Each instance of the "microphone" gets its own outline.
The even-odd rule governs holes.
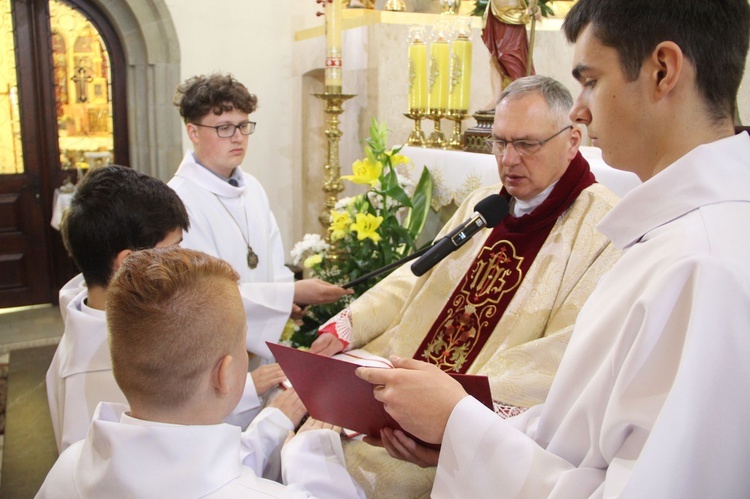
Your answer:
[[[340,287],[347,289],[361,283],[366,281],[371,278],[401,265],[406,262],[410,261],[419,257],[426,253],[432,246],[427,246],[403,258],[368,273],[344,284]]]
[[[459,248],[484,227],[492,228],[509,214],[509,204],[500,194],[493,194],[476,203],[474,215],[466,221],[437,242],[410,267],[414,275],[421,276],[451,253]]]

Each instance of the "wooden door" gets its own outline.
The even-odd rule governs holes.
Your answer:
[[[44,165],[51,160],[45,151],[49,149],[49,130],[44,129],[44,109],[39,98],[39,85],[38,58],[33,53],[33,44],[28,42],[38,37],[38,27],[33,23],[33,8],[27,1],[0,0],[0,52],[0,132],[1,136],[0,169],[0,308],[52,302],[50,263],[48,251],[48,231],[44,196],[49,190],[44,173]]]
[[[56,302],[58,289],[78,271],[64,250],[60,234],[50,226],[55,189],[70,180],[75,181],[96,158],[125,165],[129,163],[124,51],[114,27],[91,0],[0,0],[0,308]],[[64,33],[75,16],[87,19],[85,30],[98,43],[88,44],[83,33]],[[67,36],[72,51],[66,55],[58,53],[62,41]],[[50,10],[63,13],[64,19],[57,24],[50,17]],[[80,70],[72,76],[59,67],[61,60],[68,65],[67,71]],[[103,131],[109,135],[105,146],[98,134]],[[86,105],[71,106],[76,96]],[[107,79],[101,76],[111,71]]]

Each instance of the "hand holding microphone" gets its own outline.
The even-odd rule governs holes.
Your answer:
[[[422,275],[451,253],[459,248],[484,227],[493,228],[510,213],[508,202],[500,194],[493,194],[480,201],[475,207],[475,213],[469,219],[431,246],[428,251],[412,264],[411,269],[415,276]]]

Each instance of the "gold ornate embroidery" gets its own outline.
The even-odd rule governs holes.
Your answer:
[[[467,276],[461,281],[461,289],[457,290],[451,302],[444,312],[445,318],[437,328],[438,332],[422,354],[422,358],[446,371],[460,372],[482,335],[489,328],[490,334],[497,320],[498,304],[504,295],[515,290],[523,279],[522,263],[525,258],[517,255],[514,245],[507,240],[503,240],[483,249]]]

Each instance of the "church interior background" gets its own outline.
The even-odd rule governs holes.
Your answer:
[[[21,192],[14,217],[35,207],[40,212],[33,244],[48,247],[49,251],[32,255],[38,268],[43,258],[49,275],[48,290],[30,301],[54,302],[54,291],[73,270],[66,261],[55,230],[48,225],[54,213],[54,190],[77,179],[88,166],[114,161],[168,181],[189,144],[172,101],[175,85],[192,75],[219,71],[230,72],[260,98],[254,118],[258,123],[243,167],[257,177],[266,188],[287,250],[306,233],[322,230],[316,218],[323,204],[322,185],[326,155],[324,103],[312,95],[323,90],[325,42],[323,18],[316,15],[321,7],[313,0],[278,2],[224,1],[220,8],[199,0],[121,0],[113,3],[90,0],[35,0],[24,3],[0,0],[3,31],[0,100],[0,177],[6,181],[33,172],[12,188],[0,187],[7,208],[9,197]],[[428,28],[440,18],[440,0],[406,1],[407,12],[385,12],[383,0],[374,3],[375,10],[344,8],[342,92],[355,95],[345,103],[341,123],[340,161],[344,175],[362,152],[361,142],[373,117],[387,124],[391,145],[405,142],[413,122],[406,118],[408,91],[407,35],[410,26],[421,24]],[[537,72],[558,78],[576,95],[578,88],[570,73],[571,48],[560,33],[561,15],[537,23],[533,61]],[[480,38],[481,19],[475,16],[472,20],[473,57],[470,114],[491,99],[488,53]],[[29,72],[38,74],[34,84],[14,81],[14,37],[22,45],[27,31],[48,45]],[[18,92],[27,86],[45,98],[49,111],[25,109]],[[750,122],[750,84],[746,75],[740,91],[740,120]],[[33,111],[39,120],[34,130],[24,125]],[[461,2],[460,14],[471,11],[474,1]],[[557,1],[557,12],[569,10],[570,1]],[[23,203],[23,192],[33,192],[35,200]],[[13,252],[3,247],[3,268]],[[21,275],[12,274],[11,283],[23,280]],[[475,120],[468,118],[463,126],[471,127]],[[27,304],[7,301],[2,306]],[[29,79],[20,65],[22,79]]]
[[[17,325],[4,312],[28,305],[56,303],[57,290],[76,271],[63,249],[57,227],[61,198],[88,169],[114,161],[168,181],[190,144],[172,99],[177,85],[192,75],[229,71],[259,97],[259,107],[251,118],[258,123],[242,167],[257,177],[266,190],[287,251],[308,232],[324,232],[317,218],[324,204],[323,185],[327,152],[325,103],[312,94],[323,92],[326,42],[320,5],[314,0],[259,1],[235,0],[0,0],[0,355],[13,348],[7,344],[47,324]],[[406,12],[384,11],[385,0],[376,0],[373,9],[343,9],[342,91],[354,96],[343,104],[339,153],[342,174],[350,174],[352,162],[362,157],[362,142],[374,117],[389,129],[388,147],[405,143],[414,123],[404,115],[408,110],[408,35],[411,25],[430,27],[441,18],[441,0],[405,0]],[[580,89],[570,73],[572,50],[560,32],[561,14],[537,23],[533,53],[536,72],[557,78],[576,95]],[[474,16],[471,20],[472,65],[469,115],[491,100],[489,54],[480,37],[481,19]],[[454,151],[429,150],[447,173],[435,182],[454,183],[456,192],[469,190],[487,180],[466,173],[465,157],[450,156]],[[750,122],[750,76],[746,73],[739,92],[739,120],[746,125]],[[438,208],[447,208],[458,199],[443,192],[434,194]],[[573,1],[559,0],[551,5],[559,14],[567,11]],[[465,15],[474,8],[474,1],[463,1],[458,12]],[[49,315],[59,322],[59,313],[49,304]],[[472,117],[463,122],[464,129],[475,125]],[[353,194],[351,184],[340,196]],[[425,120],[423,127],[429,133],[432,124]],[[449,122],[443,122],[443,131],[450,132]]]

